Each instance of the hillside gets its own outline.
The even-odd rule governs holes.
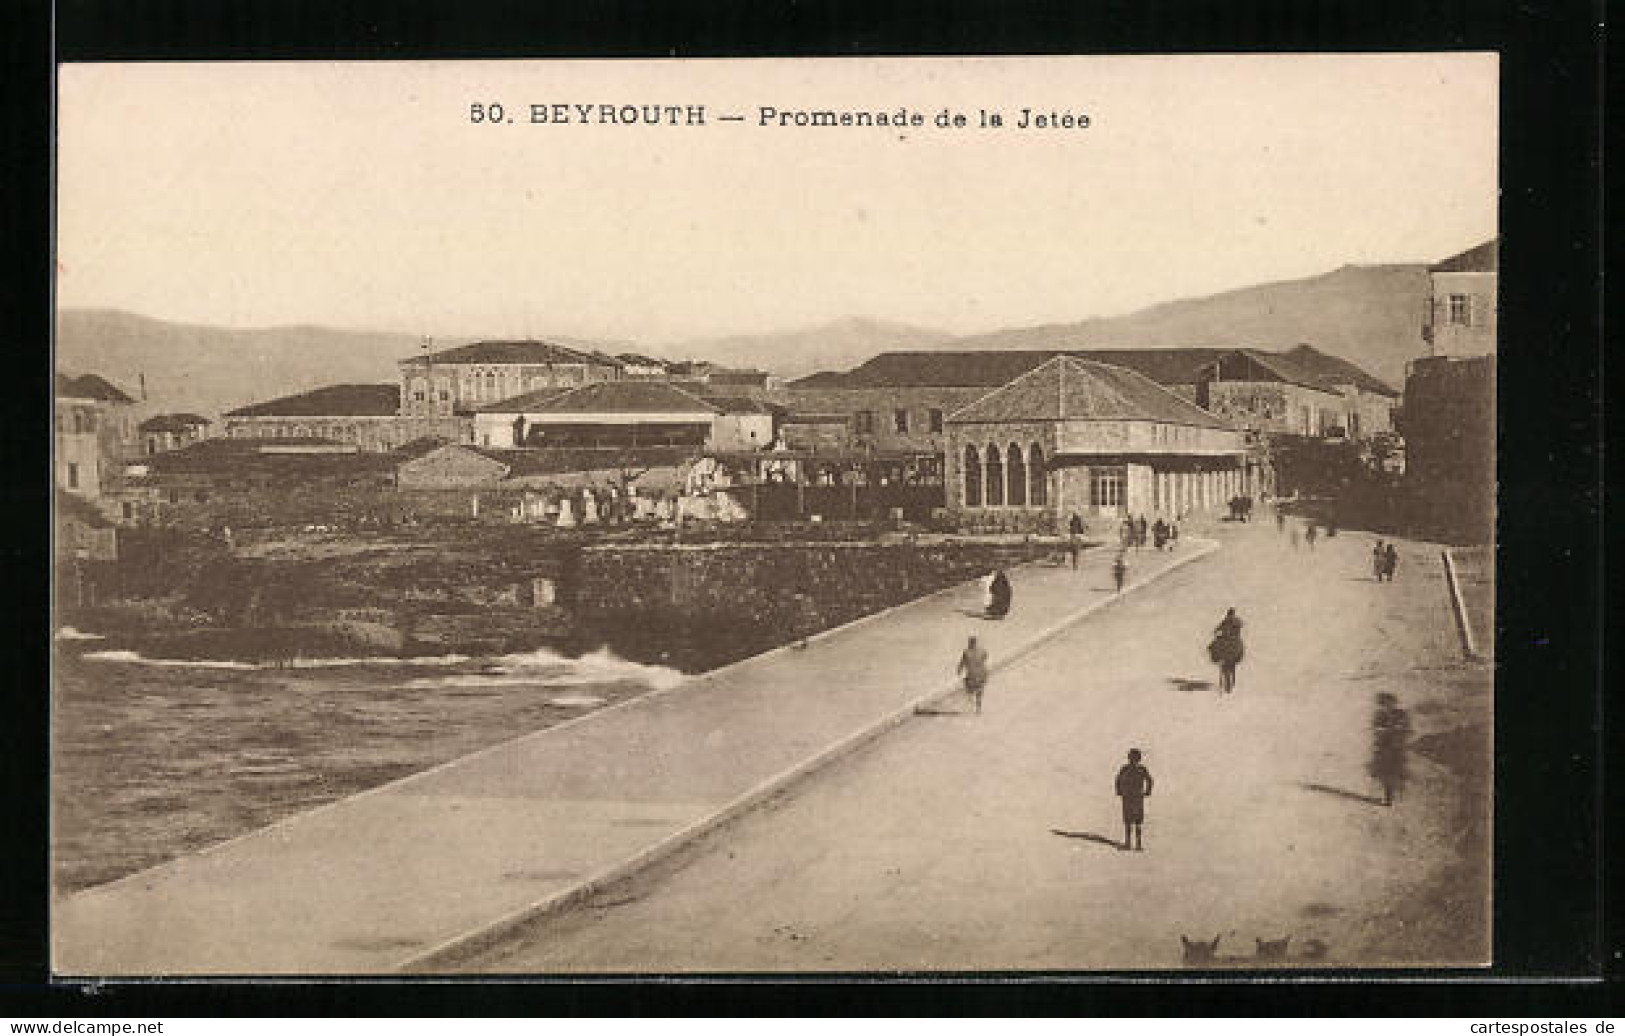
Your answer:
[[[396,379],[396,360],[420,350],[420,339],[408,333],[354,332],[312,327],[237,330],[166,322],[119,311],[66,309],[57,314],[57,364],[62,370],[96,372],[137,396],[144,373],[150,410],[196,412],[214,418],[225,410],[324,385],[343,382],[378,383]],[[436,341],[436,346],[460,344]]]
[[[1405,363],[1427,351],[1419,334],[1429,290],[1426,267],[1420,263],[1346,267],[1319,276],[1254,286],[1206,297],[1161,304],[1123,316],[1008,330],[957,339],[943,346],[955,349],[1000,349],[1219,346],[1250,346],[1269,349],[1288,348],[1304,342],[1354,363],[1397,388],[1403,385]]]
[[[1426,268],[1418,263],[1346,267],[1318,276],[1249,287],[1207,297],[1170,302],[1122,316],[1007,330],[961,338],[904,324],[855,317],[803,330],[714,337],[667,343],[594,342],[556,337],[560,343],[613,352],[635,351],[672,358],[704,359],[729,366],[765,368],[788,378],[853,367],[879,353],[894,350],[1096,348],[1248,345],[1276,350],[1304,343],[1353,362],[1396,387],[1403,385],[1404,363],[1426,351],[1419,332],[1428,290]],[[58,315],[58,366],[65,371],[98,373],[136,395],[144,373],[151,410],[191,411],[213,417],[228,409],[334,383],[375,383],[395,380],[397,360],[420,351],[420,339],[407,333],[345,331],[309,326],[238,330],[166,322],[119,311],[66,309]],[[473,339],[436,339],[435,348],[451,347]]]
[[[788,331],[698,338],[656,347],[659,355],[675,358],[698,358],[733,367],[763,368],[789,379],[824,369],[855,366],[874,355],[886,351],[937,348],[952,338],[946,333],[900,323],[863,318],[850,318],[811,328]]]

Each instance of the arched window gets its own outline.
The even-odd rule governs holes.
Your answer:
[[[982,507],[983,491],[982,466],[978,448],[972,445],[965,448],[964,463],[964,498],[966,507]]]
[[[1027,506],[1027,474],[1024,456],[1021,447],[1012,443],[1007,449],[1008,467],[1009,504],[1013,506]]]
[[[1030,456],[1028,466],[1030,481],[1029,501],[1034,506],[1047,506],[1047,475],[1043,453],[1039,444],[1033,444],[1030,448]]]
[[[1004,468],[1000,449],[994,445],[988,445],[986,449],[987,488],[986,497],[988,506],[1002,506],[1005,502],[1005,491]]]

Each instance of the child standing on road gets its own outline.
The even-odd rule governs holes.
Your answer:
[[[1115,783],[1116,794],[1121,798],[1125,837],[1121,848],[1126,851],[1132,849],[1143,852],[1144,799],[1150,797],[1154,782],[1147,768],[1141,764],[1142,752],[1136,748],[1128,750],[1128,761],[1118,772]]]
[[[1124,554],[1120,552],[1113,563],[1112,572],[1117,593],[1122,591],[1126,579],[1127,567]]]

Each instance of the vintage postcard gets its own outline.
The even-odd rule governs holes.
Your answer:
[[[513,975],[1476,968],[1490,965],[1499,66],[1493,53],[715,60],[69,63],[58,68],[51,956],[57,976]]]

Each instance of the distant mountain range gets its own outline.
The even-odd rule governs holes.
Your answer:
[[[1429,284],[1422,264],[1347,266],[1323,275],[1244,288],[1202,298],[1165,303],[1127,315],[957,337],[931,329],[857,317],[803,330],[710,337],[671,343],[604,342],[553,336],[559,343],[614,353],[631,351],[664,357],[704,359],[728,366],[765,368],[786,377],[856,366],[877,353],[895,350],[1156,347],[1245,345],[1273,349],[1306,343],[1355,363],[1398,388],[1406,361],[1426,352],[1420,331]],[[346,331],[314,326],[243,330],[167,322],[116,310],[66,309],[57,314],[57,367],[72,373],[97,373],[139,396],[144,375],[148,401],[142,410],[191,411],[214,417],[229,409],[329,384],[395,381],[397,360],[421,352],[423,340],[408,333]],[[448,348],[474,338],[435,338],[432,348]]]

